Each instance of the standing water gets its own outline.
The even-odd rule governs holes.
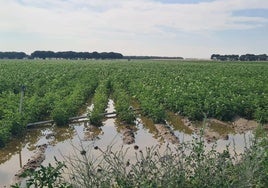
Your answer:
[[[135,154],[134,146],[138,146],[142,150],[148,147],[153,146],[158,144],[162,146],[166,145],[165,139],[159,133],[154,124],[150,119],[143,117],[138,117],[136,121],[136,128],[134,131],[135,141],[133,144],[125,145],[123,143],[123,136],[119,129],[123,126],[116,122],[116,117],[112,116],[106,118],[103,122],[103,126],[99,127],[93,127],[86,122],[74,123],[66,127],[50,126],[39,126],[29,129],[26,136],[20,139],[14,139],[4,148],[0,149],[0,187],[7,186],[14,183],[15,175],[27,162],[33,155],[38,145],[48,144],[48,146],[45,152],[45,159],[41,164],[45,166],[55,162],[54,157],[61,161],[64,157],[72,155],[83,147],[86,151],[90,151],[94,156],[94,151],[91,149],[95,146],[104,149],[108,146],[112,146],[113,150],[118,150],[122,148],[129,148],[127,157],[134,158]],[[217,142],[219,151],[223,150],[228,144],[236,143],[236,149],[242,152],[245,146],[245,143],[252,134],[250,131],[245,134],[237,134],[233,132],[227,132],[228,139],[219,139]],[[190,141],[196,134],[193,130],[181,123],[179,118],[170,122],[171,129],[180,142]],[[115,110],[113,101],[109,100],[107,109],[106,110],[107,113],[114,112]],[[207,145],[210,146],[209,142]]]

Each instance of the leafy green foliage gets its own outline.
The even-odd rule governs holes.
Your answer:
[[[139,102],[143,115],[150,117],[156,123],[166,121],[166,110],[178,113],[193,120],[202,120],[204,116],[217,118],[221,120],[231,120],[236,116],[259,120],[261,123],[268,122],[268,66],[267,62],[194,62],[158,61],[120,61],[116,62],[106,61],[92,61],[28,60],[1,60],[0,65],[0,143],[5,144],[11,134],[17,134],[15,130],[24,130],[27,123],[50,119],[54,119],[59,126],[68,123],[68,118],[75,115],[90,97],[94,95],[94,109],[90,116],[92,123],[101,125],[102,117],[98,115],[104,112],[110,93],[113,89],[118,116],[122,121],[131,122],[133,118],[132,111],[128,110],[132,99]],[[23,104],[23,111],[22,115],[17,115],[20,98],[20,85],[26,85],[26,91]]]
[[[66,106],[62,106],[64,107],[58,106],[60,107],[56,107],[52,112],[52,117],[56,124],[59,125],[67,125],[69,121],[69,115],[67,111]]]
[[[153,147],[149,147],[144,150],[137,151],[135,159],[130,159],[127,157],[128,150],[121,149],[115,152],[110,145],[104,150],[97,148],[101,154],[95,158],[91,155],[86,155],[70,157],[67,163],[72,166],[72,182],[74,186],[83,187],[268,187],[267,177],[268,167],[267,163],[268,159],[267,137],[260,137],[252,140],[244,153],[238,155],[236,150],[231,150],[228,145],[222,152],[215,151],[216,145],[209,149],[206,146],[202,136],[200,136],[190,142],[182,143],[175,148],[167,146],[165,151],[159,149],[158,146]]]
[[[63,125],[67,123],[69,117],[76,115],[77,112],[93,93],[97,85],[96,69],[92,69],[87,64],[74,62],[72,64],[65,61],[55,62],[35,61],[16,60],[12,61],[0,61],[0,81],[1,85],[0,92],[0,126],[0,142],[2,147],[8,141],[7,137],[14,135],[18,135],[18,133],[22,133],[28,123],[54,118],[57,124]],[[26,85],[26,90],[23,102],[22,114],[18,114],[18,111],[20,99],[20,85]]]
[[[56,165],[55,167],[50,164],[47,166],[46,167],[41,165],[40,169],[39,169],[35,171],[27,170],[23,175],[24,178],[28,178],[26,181],[26,188],[34,186],[35,187],[42,187],[55,188],[53,187],[60,188],[70,188],[72,187],[71,184],[65,182],[63,177],[62,176],[63,171],[66,166],[63,162],[57,161],[57,159],[55,157]],[[14,185],[11,187],[15,188],[20,186],[19,185]]]
[[[93,99],[94,106],[93,110],[89,113],[90,124],[91,123],[94,125],[101,126],[102,124],[102,120],[104,116],[100,114],[104,113],[104,112],[108,102],[109,90],[109,81],[107,80],[103,80],[98,86],[95,92]]]
[[[9,122],[5,122],[1,121],[0,124],[0,147],[4,147],[6,142],[7,142],[11,134],[10,131],[11,123]]]
[[[127,92],[123,89],[123,85],[119,82],[114,80],[112,88],[113,90],[113,96],[115,103],[115,107],[118,119],[128,124],[133,124],[135,119],[135,115],[132,107],[131,106],[131,99]]]

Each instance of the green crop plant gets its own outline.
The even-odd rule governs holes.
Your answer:
[[[99,83],[98,87],[97,87],[93,97],[93,101],[94,107],[92,111],[90,111],[88,115],[90,120],[90,123],[94,125],[101,126],[102,124],[102,120],[104,117],[104,115],[102,115],[105,111],[105,109],[107,106],[109,94],[109,81],[107,80],[105,80],[100,83]]]
[[[112,84],[113,97],[115,102],[115,108],[117,115],[117,117],[119,120],[128,124],[133,124],[135,119],[135,115],[133,109],[133,107],[131,107],[131,99],[127,92],[123,89],[123,85],[118,81],[113,81]]]
[[[259,121],[263,123],[268,122],[267,108],[268,104],[268,66],[267,62],[200,62],[166,61],[140,60],[131,62],[125,61],[83,61],[49,60],[42,61],[36,60],[0,60],[0,121],[3,126],[6,122],[10,122],[18,111],[20,98],[20,86],[25,84],[26,88],[23,104],[23,113],[19,124],[23,127],[28,123],[50,119],[54,119],[59,124],[66,124],[69,117],[75,116],[88,99],[95,95],[96,111],[92,113],[91,121],[101,122],[98,113],[103,113],[107,104],[107,98],[112,90],[119,92],[118,97],[114,94],[119,118],[130,123],[133,118],[131,111],[126,110],[132,100],[139,102],[142,114],[151,118],[155,123],[166,121],[165,111],[168,110],[187,117],[193,120],[202,120],[203,116],[229,121],[238,116]],[[8,137],[12,134],[11,127],[7,123],[6,128]],[[109,80],[103,90],[98,88],[105,80]],[[102,103],[100,109],[98,103]]]

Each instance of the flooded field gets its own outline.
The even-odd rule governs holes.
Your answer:
[[[134,143],[130,144],[124,144],[123,140],[126,135],[124,129],[129,126],[119,124],[113,114],[104,120],[102,128],[93,127],[86,122],[87,121],[70,124],[69,126],[59,127],[54,125],[40,126],[29,129],[27,135],[20,139],[14,139],[4,148],[0,150],[0,187],[7,186],[13,183],[16,179],[15,175],[27,161],[33,156],[38,145],[46,144],[45,159],[42,163],[42,165],[47,165],[55,162],[54,157],[61,161],[67,156],[74,155],[76,151],[79,155],[82,146],[87,151],[97,155],[96,151],[92,149],[95,145],[104,149],[108,146],[112,145],[114,150],[119,150],[122,146],[125,148],[129,148],[128,157],[130,158],[136,156],[133,154],[137,151],[134,148],[138,146],[140,151],[147,147],[159,144],[163,149],[169,141],[159,131],[150,119],[143,117],[138,117],[135,126],[130,129],[133,133]],[[207,146],[211,147],[213,143],[217,142],[217,150],[221,151],[229,144],[231,148],[235,142],[236,152],[243,152],[245,145],[252,136],[252,131],[247,131],[239,134],[233,127],[226,127],[214,121],[210,121],[214,123],[208,124],[204,131],[204,135],[206,140]],[[183,119],[177,115],[170,113],[167,125],[170,131],[177,138],[179,143],[191,141],[194,137],[198,136],[198,132],[202,126],[202,123],[194,123],[187,125],[183,124]],[[107,111],[108,113],[115,111],[113,101],[109,100]]]

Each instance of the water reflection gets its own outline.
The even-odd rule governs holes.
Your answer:
[[[214,131],[220,134],[220,135],[233,134],[235,133],[234,127],[233,129],[231,126],[225,126],[219,123],[213,122],[212,121],[209,125],[209,128]]]
[[[129,125],[120,124],[115,118],[109,118],[104,120],[102,127],[95,127],[90,125],[87,121],[74,123],[68,126],[59,127],[57,126],[41,126],[30,129],[25,137],[18,139],[14,139],[4,148],[0,150],[0,187],[11,183],[14,175],[20,168],[21,164],[24,165],[31,156],[32,156],[37,144],[48,144],[48,147],[45,153],[46,154],[46,158],[42,165],[48,165],[48,163],[54,163],[54,156],[59,160],[64,160],[64,157],[76,155],[81,156],[80,152],[83,147],[91,156],[98,156],[101,152],[93,149],[95,145],[104,150],[109,146],[113,146],[113,151],[117,151],[123,148],[128,149],[127,158],[135,160],[135,153],[148,147],[159,145],[160,150],[164,151],[167,144],[160,136],[152,120],[142,116],[136,119],[135,125],[131,125],[135,135],[135,144],[123,145],[121,130],[129,126]],[[237,152],[243,152],[245,146],[252,134],[250,131],[245,134],[235,134],[233,130],[225,127],[216,123],[210,123],[209,129],[218,133],[219,134],[229,134],[229,140],[217,140],[217,150],[222,151],[228,144],[232,146],[234,141]],[[196,135],[194,130],[182,124],[181,117],[177,116],[173,113],[168,113],[168,122],[173,129],[175,134],[179,138],[181,142],[186,141],[190,141]],[[113,101],[110,99],[106,111],[111,112],[115,111]],[[196,122],[193,128],[198,128],[202,127],[202,122]],[[206,146],[211,147],[212,143],[206,143]],[[138,147],[136,151],[133,146]]]
[[[152,119],[142,116],[140,118],[140,123],[144,126],[142,127],[149,130],[149,134],[150,132],[153,136],[153,138],[157,139],[161,138],[160,137],[156,128]],[[136,119],[139,120],[139,118]]]
[[[191,129],[183,123],[182,119],[183,118],[179,116],[172,112],[167,112],[168,119],[167,120],[171,125],[175,131],[179,131],[186,134],[191,135],[193,132],[193,130]]]
[[[0,149],[0,164],[4,163],[8,160],[14,155],[19,154],[22,149],[27,146],[29,151],[32,151],[37,147],[33,145],[39,140],[42,135],[42,131],[40,129],[38,130],[30,130],[30,134],[27,134],[27,135],[20,138],[12,138],[8,144],[3,148]]]
[[[93,126],[84,124],[84,130],[83,128],[84,134],[83,140],[84,139],[86,141],[92,141],[98,139],[100,139],[99,136],[100,135],[104,134],[103,133],[102,128],[100,127]]]
[[[0,149],[0,186],[7,185],[11,183],[14,176],[19,170],[22,166],[26,164],[27,162],[33,155],[37,145],[40,145],[45,143],[50,145],[50,147],[57,144],[62,142],[67,139],[72,139],[75,134],[74,128],[71,126],[66,127],[48,126],[50,127],[44,126],[35,127],[28,130],[27,135],[21,138],[13,138],[5,147]],[[45,137],[52,132],[54,135],[49,138]]]

